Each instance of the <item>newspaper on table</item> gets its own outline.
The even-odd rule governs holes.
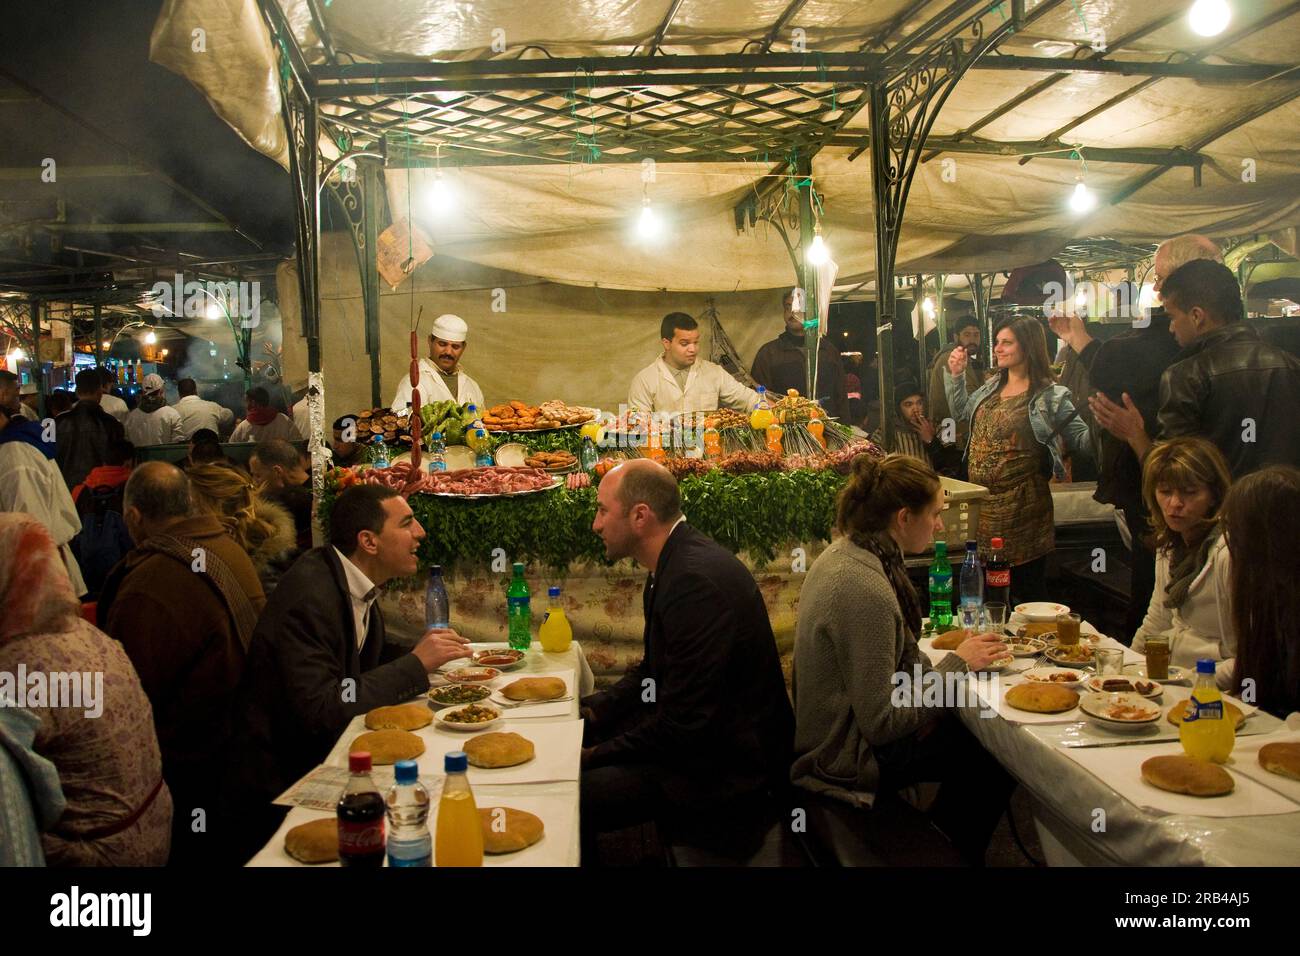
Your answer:
[[[349,769],[321,764],[304,776],[272,802],[276,805],[307,808],[322,811],[334,811],[350,776]],[[377,766],[372,768],[371,777],[378,790],[383,793],[396,784],[393,766]],[[419,780],[429,792],[432,801],[443,787],[443,777],[420,776]]]

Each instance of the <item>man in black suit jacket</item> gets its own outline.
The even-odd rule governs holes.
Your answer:
[[[587,836],[652,820],[671,820],[689,812],[725,806],[782,785],[787,778],[793,739],[793,717],[767,612],[753,576],[735,556],[684,522],[676,481],[663,467],[648,460],[633,460],[609,472],[600,483],[594,529],[603,538],[610,560],[632,557],[651,571],[644,591],[644,659],[616,685],[583,701],[588,746],[583,749],[581,820]]]
[[[243,827],[264,841],[269,835],[263,828],[279,821],[269,802],[324,759],[351,719],[378,706],[392,705],[424,694],[428,689],[427,674],[449,661],[466,655],[464,639],[450,629],[431,629],[411,651],[385,645],[383,616],[375,601],[384,582],[416,573],[418,544],[426,536],[407,503],[395,490],[373,485],[350,487],[339,496],[331,513],[330,544],[305,552],[282,578],[269,599],[252,638],[238,699],[235,755],[228,798]]]

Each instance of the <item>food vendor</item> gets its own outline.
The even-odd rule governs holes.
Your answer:
[[[460,361],[465,351],[468,327],[463,319],[453,314],[443,314],[434,322],[429,335],[430,358],[419,360],[419,389],[422,405],[440,401],[454,401],[462,404],[473,403],[483,410],[486,406],[482,391],[478,384],[460,368]],[[413,393],[409,374],[403,373],[391,409],[398,414],[406,412]]]
[[[755,381],[765,386],[769,394],[782,397],[792,388],[805,395],[811,394],[807,384],[807,353],[804,324],[805,312],[793,310],[794,290],[786,290],[783,299],[784,332],[760,347],[751,366],[751,373]],[[819,341],[816,398],[830,415],[844,420],[848,413],[846,376],[838,350],[829,337],[821,337]]]
[[[739,382],[716,363],[697,357],[700,335],[696,320],[685,313],[675,312],[665,316],[661,323],[662,355],[635,376],[630,387],[628,402],[630,409],[653,412],[690,412],[726,408],[748,412],[758,401],[757,393]]]

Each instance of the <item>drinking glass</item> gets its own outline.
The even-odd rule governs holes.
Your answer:
[[[964,604],[960,605],[960,613],[962,626],[967,632],[971,632],[977,629],[980,621],[981,613],[979,606]]]
[[[1123,672],[1123,650],[1116,648],[1099,648],[1094,651],[1096,667],[1096,673],[1097,677],[1120,676]]]
[[[1074,613],[1059,614],[1056,619],[1057,629],[1058,645],[1064,647],[1077,645],[1080,639],[1081,615]]]
[[[999,602],[990,602],[985,604],[983,610],[985,626],[987,630],[1001,636],[1007,620],[1007,604]]]

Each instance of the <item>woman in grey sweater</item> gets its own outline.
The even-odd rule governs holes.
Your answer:
[[[930,817],[969,860],[979,862],[1015,783],[945,708],[915,705],[911,693],[898,694],[900,683],[932,671],[951,684],[969,670],[979,670],[1006,653],[999,637],[989,633],[969,639],[933,668],[915,641],[921,625],[921,605],[906,573],[902,555],[927,550],[933,535],[942,533],[943,490],[935,471],[916,459],[895,454],[879,460],[859,455],[837,505],[837,539],[814,563],[802,588],[794,656],[793,691],[796,719],[795,758],[791,775],[796,786],[861,807],[872,807],[880,796],[891,797],[900,788],[922,780],[943,783]]]

